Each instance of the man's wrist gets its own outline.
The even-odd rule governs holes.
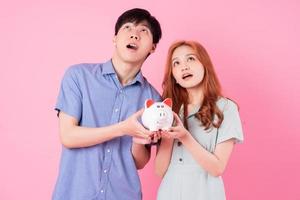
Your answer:
[[[120,122],[114,125],[116,130],[115,131],[115,136],[118,137],[124,136],[125,134],[123,121]]]

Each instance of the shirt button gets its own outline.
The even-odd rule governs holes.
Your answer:
[[[115,112],[118,112],[119,110],[120,109],[115,109]]]
[[[107,151],[109,154],[111,150],[109,149],[107,149]]]
[[[107,170],[102,171],[105,173],[107,173]]]
[[[179,141],[177,144],[179,146],[183,145],[181,144],[183,143]]]
[[[103,190],[99,191],[102,193],[105,191]]]
[[[181,163],[183,159],[181,158],[179,158],[179,160]]]

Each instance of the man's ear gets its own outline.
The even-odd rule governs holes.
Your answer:
[[[116,46],[116,35],[115,35],[112,40],[114,46]]]
[[[156,44],[153,44],[152,47],[151,51],[150,52],[150,53],[154,53],[156,48]]]

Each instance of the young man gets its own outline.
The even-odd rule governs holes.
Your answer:
[[[159,22],[146,10],[136,8],[125,12],[119,17],[115,26],[115,35],[113,39],[115,50],[111,60],[100,64],[81,64],[70,67],[66,72],[62,81],[56,107],[59,113],[60,135],[63,147],[59,174],[53,196],[53,200],[137,200],[141,199],[141,189],[137,169],[143,168],[150,158],[150,150],[142,143],[150,143],[152,133],[148,131],[138,122],[145,101],[148,97],[160,101],[160,95],[147,81],[143,76],[140,70],[144,61],[155,49],[161,37],[161,30]]]

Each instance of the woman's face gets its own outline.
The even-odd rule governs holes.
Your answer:
[[[182,87],[187,89],[191,89],[195,88],[200,87],[205,74],[204,67],[197,57],[195,52],[190,46],[184,45],[176,48],[173,53],[172,58],[172,72],[173,76],[178,84]]]

